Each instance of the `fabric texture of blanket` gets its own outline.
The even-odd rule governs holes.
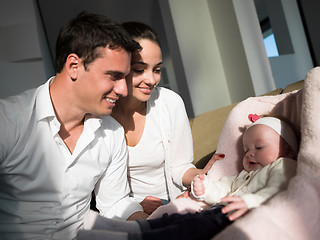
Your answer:
[[[282,192],[265,204],[254,210],[234,223],[213,239],[295,239],[299,240],[310,239],[319,239],[320,233],[319,223],[320,221],[320,156],[319,152],[320,140],[320,68],[318,67],[311,70],[306,76],[303,90],[297,93],[290,94],[284,100],[294,98],[290,104],[283,104],[290,107],[281,107],[283,101],[276,105],[274,109],[277,111],[281,109],[284,110],[283,115],[288,117],[300,131],[301,135],[301,142],[298,157],[297,175],[291,180],[286,191]],[[211,170],[216,173],[214,169]]]

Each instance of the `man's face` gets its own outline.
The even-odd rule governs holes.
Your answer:
[[[115,104],[119,97],[127,95],[127,87],[125,78],[128,74],[130,70],[130,64],[131,54],[122,49],[118,49],[112,50],[107,47],[99,49],[102,53],[100,58],[98,58],[88,65],[86,71],[82,63],[77,80],[75,82],[76,86],[75,87],[76,94],[78,107],[86,113],[90,113],[96,115],[110,115]]]

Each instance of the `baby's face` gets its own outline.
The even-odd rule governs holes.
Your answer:
[[[243,145],[245,153],[243,160],[243,166],[245,170],[249,172],[257,170],[273,162],[279,158],[283,154],[284,150],[281,146],[285,145],[281,143],[282,139],[279,134],[269,127],[265,125],[259,124],[253,126],[246,130],[246,131],[243,135]]]

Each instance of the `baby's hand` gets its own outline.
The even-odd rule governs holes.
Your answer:
[[[246,204],[242,198],[237,196],[228,196],[221,199],[222,202],[228,202],[228,206],[227,204],[222,210],[222,213],[226,214],[227,213],[231,213],[229,216],[229,220],[232,221],[233,221],[242,216],[246,214],[249,210]]]
[[[197,175],[193,180],[193,193],[197,196],[199,196],[205,193],[205,188],[203,182],[203,181],[205,177],[203,174],[199,174],[201,175]]]

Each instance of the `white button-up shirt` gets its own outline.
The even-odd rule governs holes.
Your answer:
[[[128,198],[129,186],[127,180],[127,150],[125,142],[123,129],[112,117],[108,116],[99,118],[88,115],[85,120],[83,132],[80,137],[72,154],[69,151],[59,135],[60,124],[55,115],[49,93],[50,79],[46,84],[13,97],[0,101],[0,233],[1,239],[71,239],[75,238],[77,230],[82,227],[83,215],[88,211],[90,206],[91,192],[95,189],[97,206],[103,216],[125,219],[135,212],[142,210],[141,206]]]

